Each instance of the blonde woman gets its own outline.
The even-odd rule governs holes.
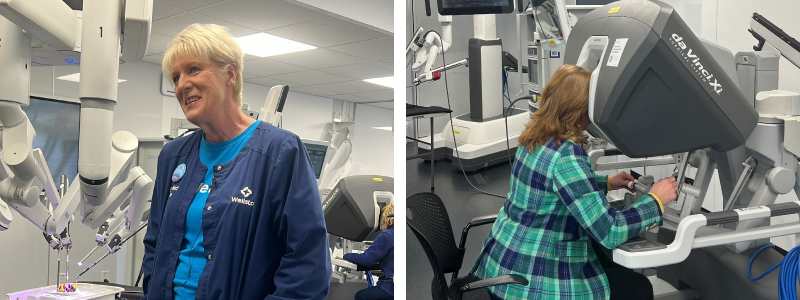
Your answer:
[[[612,176],[595,175],[584,148],[587,138],[583,133],[590,123],[588,111],[589,81],[591,74],[588,70],[572,65],[564,65],[556,71],[543,91],[540,107],[521,135],[510,182],[510,191],[486,240],[480,257],[475,265],[477,279],[488,278],[511,273],[524,276],[530,281],[528,286],[510,285],[491,288],[492,296],[501,299],[635,299],[653,299],[652,287],[646,277],[628,270],[603,270],[591,245],[591,239],[609,249],[617,247],[632,237],[662,223],[663,205],[676,199],[676,181],[671,177],[657,182],[648,194],[620,212],[611,208],[605,196],[605,192],[626,187],[633,177],[625,172]]]
[[[168,46],[162,64],[163,73],[174,83],[176,98],[188,120],[201,128],[193,134],[174,140],[163,147],[158,159],[158,169],[147,232],[144,239],[145,253],[143,264],[145,299],[324,299],[328,292],[331,270],[326,230],[314,173],[304,145],[295,134],[249,118],[241,112],[243,53],[225,27],[211,24],[192,24],[177,35]]]
[[[350,261],[356,264],[368,267],[378,264],[385,275],[380,277],[375,286],[359,291],[354,298],[356,300],[389,300],[393,299],[393,282],[394,260],[394,253],[393,249],[394,243],[394,224],[392,215],[394,211],[394,204],[393,203],[384,207],[381,213],[380,220],[380,228],[382,231],[367,250],[363,253],[359,254],[351,253],[344,255],[343,259]]]

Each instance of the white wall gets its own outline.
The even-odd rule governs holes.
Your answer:
[[[378,129],[374,127],[382,127],[390,129],[393,127],[393,111],[365,105],[356,105],[356,111],[355,116],[356,122],[354,130],[353,149],[351,156],[353,164],[350,175],[381,175],[390,177],[394,177],[393,170],[393,148],[384,145],[393,145],[392,138],[392,130]]]
[[[113,124],[113,130],[118,131],[122,130],[129,131],[140,138],[154,138],[161,137],[161,127],[160,122],[161,118],[160,69],[157,65],[145,63],[127,63],[120,66],[119,78],[128,80],[119,84]],[[63,66],[61,67],[35,67],[31,69],[31,93],[51,95],[75,99],[79,99],[79,83],[53,79],[61,76],[79,72],[79,66]]]

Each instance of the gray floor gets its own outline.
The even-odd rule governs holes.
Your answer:
[[[455,236],[456,241],[460,240],[461,231],[466,223],[474,217],[498,213],[503,203],[504,199],[483,194],[472,188],[457,167],[450,162],[442,160],[435,163],[435,193],[443,200],[448,212]],[[422,248],[411,230],[407,230],[406,240],[407,250],[406,264],[407,272],[407,299],[431,299],[430,285],[433,277],[432,269]],[[466,173],[470,181],[479,188],[485,191],[497,194],[504,195],[508,192],[508,181],[510,177],[510,166],[506,163],[492,167],[483,169],[473,173]],[[430,191],[430,163],[423,162],[420,158],[407,161],[407,195],[411,196],[417,193]],[[478,256],[484,240],[490,229],[490,224],[471,230],[467,241],[465,257],[459,275],[462,276],[470,270]],[[411,146],[406,146],[406,155],[412,155],[416,153],[416,149]]]
[[[365,280],[349,280],[345,283],[341,284],[337,281],[332,280],[328,294],[325,300],[350,300],[354,299],[354,295],[359,291],[363,289],[367,288],[367,284]]]

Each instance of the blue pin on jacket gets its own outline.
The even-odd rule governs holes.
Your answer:
[[[185,173],[186,169],[186,165],[185,164],[181,164],[177,167],[176,168],[174,172],[173,171],[172,180],[173,182],[177,182],[181,180]]]

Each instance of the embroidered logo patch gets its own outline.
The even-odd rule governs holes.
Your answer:
[[[246,187],[240,191],[242,193],[243,197],[247,197],[251,195],[252,193],[250,189],[248,188],[250,187]]]

